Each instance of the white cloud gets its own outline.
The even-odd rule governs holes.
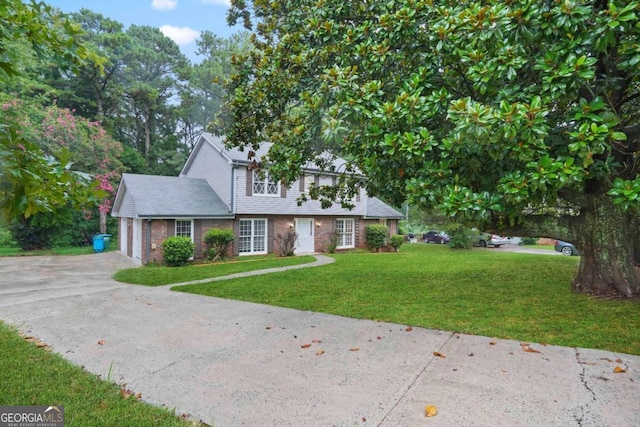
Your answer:
[[[152,0],[151,5],[153,9],[162,10],[174,10],[177,5],[177,0]]]
[[[160,31],[166,36],[170,38],[179,45],[185,45],[189,44],[193,42],[200,36],[200,32],[192,29],[188,27],[176,27],[168,25],[164,25],[160,27]]]
[[[227,6],[229,7],[231,4],[230,0],[201,0],[203,4],[215,4]]]

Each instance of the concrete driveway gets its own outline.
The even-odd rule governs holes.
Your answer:
[[[142,399],[217,426],[640,426],[640,357],[603,351],[530,344],[539,353],[525,352],[520,342],[334,316],[173,292],[165,288],[124,285],[110,279],[113,270],[134,265],[117,252],[74,257],[44,257],[0,258],[0,319],[49,344],[58,354],[94,373],[111,379],[142,395]],[[426,404],[438,407],[438,414],[428,419],[423,415]],[[624,367],[626,373],[613,373],[616,366]],[[260,276],[254,276],[256,286],[260,286]],[[11,402],[19,406],[28,402]]]

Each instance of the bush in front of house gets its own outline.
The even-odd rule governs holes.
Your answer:
[[[392,235],[390,241],[390,245],[394,248],[396,252],[398,252],[400,247],[401,247],[405,240],[404,236],[396,234]]]
[[[387,238],[389,230],[387,226],[380,224],[371,224],[366,227],[366,241],[367,245],[371,250],[378,251],[387,244]]]
[[[179,236],[172,236],[162,242],[163,255],[165,263],[170,267],[186,265],[194,255],[195,246],[189,237]]]
[[[332,254],[336,252],[338,244],[339,244],[339,236],[337,232],[333,230],[333,232],[329,234],[329,236],[327,248],[327,252]]]
[[[206,246],[208,247],[207,254],[208,259],[215,261],[223,259],[227,253],[229,246],[235,239],[235,235],[231,229],[212,228],[205,233],[204,240]]]
[[[282,234],[277,234],[275,238],[276,246],[277,251],[279,256],[283,257],[292,256],[294,255],[295,246],[295,242],[297,237],[296,233],[292,230],[288,230]]]

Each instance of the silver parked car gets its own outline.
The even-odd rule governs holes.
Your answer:
[[[500,236],[495,234],[483,233],[480,233],[469,236],[471,243],[475,246],[485,247],[492,246],[496,248],[510,243],[509,238]]]

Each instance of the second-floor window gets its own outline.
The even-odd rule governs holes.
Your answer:
[[[280,187],[276,181],[272,180],[268,172],[264,172],[260,173],[256,171],[253,171],[253,182],[252,195],[279,197],[280,193]]]

